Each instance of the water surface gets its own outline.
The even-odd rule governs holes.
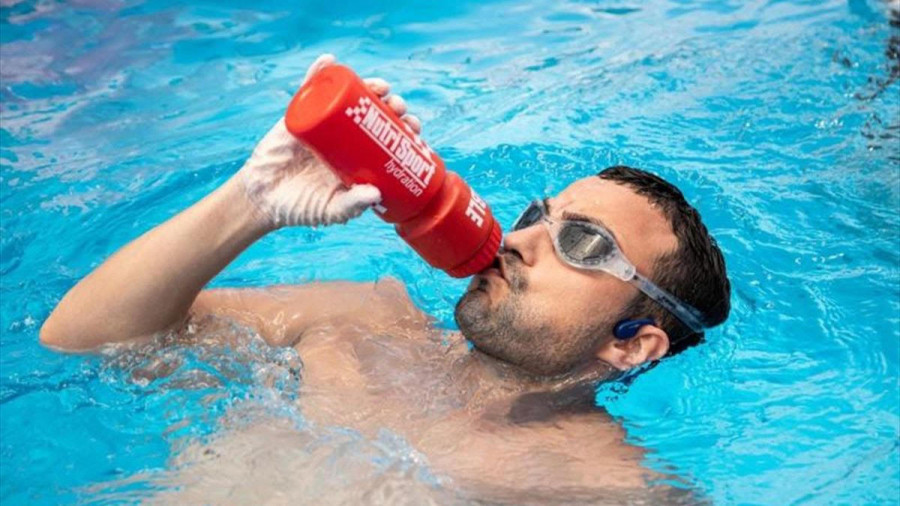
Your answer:
[[[597,398],[628,430],[629,440],[650,450],[646,466],[683,477],[718,503],[891,503],[900,495],[900,384],[900,84],[897,80],[898,28],[889,24],[888,4],[875,0],[826,1],[480,2],[458,1],[435,6],[409,1],[378,7],[366,2],[239,3],[89,0],[73,2],[0,1],[0,191],[2,195],[0,254],[0,500],[12,504],[143,497],[169,491],[162,476],[234,420],[277,420],[302,434],[303,418],[294,408],[296,356],[246,340],[237,349],[206,346],[113,357],[69,357],[39,347],[37,329],[66,290],[120,246],[205,195],[237,170],[257,140],[283,111],[307,66],[320,52],[331,51],[363,74],[387,77],[425,123],[425,138],[486,198],[506,226],[534,196],[556,193],[575,179],[617,163],[646,168],[674,181],[699,208],[725,253],[734,288],[732,319],[708,335],[708,341],[639,378],[626,394],[601,389]],[[389,274],[406,282],[415,301],[450,329],[453,305],[465,285],[430,269],[378,219],[369,214],[343,228],[285,230],[262,239],[213,281],[214,286],[246,286],[339,279],[370,280]],[[342,432],[352,445],[321,439],[325,448],[365,462],[418,470],[404,484],[429,486],[426,467],[413,462],[403,440],[361,440]],[[177,366],[165,380],[149,380],[138,372],[167,357]],[[372,490],[392,481],[371,479]]]

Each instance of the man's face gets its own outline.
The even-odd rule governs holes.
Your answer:
[[[482,352],[536,374],[555,375],[567,372],[575,366],[592,360],[599,345],[609,339],[615,320],[638,292],[634,287],[604,272],[584,270],[569,266],[557,256],[548,228],[541,222],[532,226],[506,235],[500,257],[501,269],[489,269],[474,277],[467,290],[456,306],[455,317],[462,333]],[[575,182],[557,196],[549,199],[549,214],[556,219],[579,217],[599,220],[614,234],[622,251],[641,273],[652,276],[652,268],[656,258],[677,248],[677,240],[663,214],[646,199],[625,186],[593,176]]]

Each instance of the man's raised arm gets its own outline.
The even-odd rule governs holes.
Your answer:
[[[121,342],[177,328],[184,323],[202,288],[249,245],[267,233],[284,226],[304,225],[311,226],[345,222],[381,199],[379,191],[370,185],[343,186],[338,178],[301,143],[290,135],[281,119],[264,137],[240,171],[219,188],[194,205],[125,246],[82,280],[66,294],[42,326],[39,339],[47,346],[68,350],[88,350],[105,343]],[[382,79],[370,79],[366,84],[416,131],[420,128],[416,117],[405,115],[405,105],[399,97],[388,95],[389,87]],[[255,297],[227,300],[220,297],[203,297],[197,304],[207,310],[217,301],[229,303]],[[332,55],[322,55],[310,68],[306,78],[335,60]]]
[[[123,341],[168,330],[182,323],[190,306],[204,285],[245,249],[268,231],[253,205],[244,195],[238,179],[232,178],[222,186],[194,205],[125,246],[82,280],[66,294],[40,329],[40,339],[43,344],[56,348],[71,350],[87,350],[106,343]]]

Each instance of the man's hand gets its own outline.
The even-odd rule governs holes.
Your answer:
[[[282,117],[259,143],[248,160],[237,175],[246,194],[259,211],[265,227],[274,229],[285,226],[303,225],[312,226],[342,223],[361,214],[368,207],[380,201],[380,191],[372,185],[357,185],[347,188],[329,168],[326,163],[317,158],[309,148],[290,134]],[[406,105],[401,97],[388,94],[390,87],[383,79],[373,78],[364,80],[368,87],[378,96],[417,133],[421,131],[420,121],[414,116],[406,114]],[[319,70],[335,62],[334,55],[326,54],[319,57],[309,68],[304,83]]]
[[[181,327],[189,316],[189,309],[203,287],[248,246],[273,229],[289,225],[316,225],[341,222],[358,215],[368,206],[379,201],[379,191],[371,186],[344,187],[336,176],[304,146],[286,131],[282,120],[261,141],[245,165],[235,176],[197,203],[123,247],[69,291],[44,323],[40,332],[41,343],[54,348],[69,350],[89,350],[105,343],[122,342]],[[416,131],[420,130],[418,119],[405,115],[406,107],[400,97],[388,95],[389,85],[380,79],[370,79],[367,85]],[[312,65],[309,75],[334,62],[334,57],[325,54]]]

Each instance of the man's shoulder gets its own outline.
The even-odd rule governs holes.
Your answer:
[[[354,330],[360,332],[385,331],[391,327],[425,330],[431,320],[415,306],[402,282],[392,278],[384,278],[373,282],[334,281],[273,285],[255,288],[222,288],[205,290],[196,297],[189,312],[189,321],[198,322],[209,317],[222,317],[256,329],[270,344],[293,346],[306,336],[342,329],[342,335]]]
[[[326,328],[353,328],[365,333],[381,333],[390,334],[405,330],[425,330],[432,324],[432,319],[416,306],[403,282],[395,278],[385,277],[375,281],[365,282],[338,281],[318,283],[311,285],[299,285],[293,290],[304,290],[308,295],[301,301],[295,301],[295,304],[306,305],[319,312],[315,327]]]
[[[393,277],[384,277],[372,282],[358,285],[362,319],[372,325],[381,326],[387,326],[382,330],[389,330],[393,328],[425,328],[431,323],[431,319],[416,305],[403,282]]]

